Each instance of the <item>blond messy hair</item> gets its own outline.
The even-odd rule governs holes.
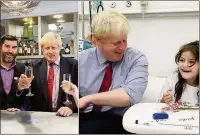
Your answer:
[[[98,13],[94,18],[92,22],[92,31],[96,39],[102,39],[106,38],[110,36],[114,36],[118,35],[127,37],[128,33],[130,29],[130,26],[128,21],[126,17],[123,15],[117,12],[113,11],[103,11],[99,13]]]
[[[61,38],[59,34],[54,32],[47,32],[42,38],[40,41],[40,44],[42,48],[44,44],[51,44],[55,42],[56,40],[58,42],[58,46],[61,47],[62,46],[62,42]]]

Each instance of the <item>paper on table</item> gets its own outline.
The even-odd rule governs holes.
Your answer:
[[[189,110],[185,110],[185,111],[174,112],[170,112],[168,113],[169,115],[168,123],[176,124],[180,124],[184,125],[189,124],[193,126],[199,126],[199,111],[197,110],[192,110],[194,111]]]
[[[154,119],[149,117],[144,119],[144,118],[139,119],[138,118],[139,122],[138,124],[142,124],[146,125],[157,126],[162,125],[162,126],[166,125],[165,126],[169,125],[174,126],[172,125],[177,126],[185,126],[189,125],[195,127],[199,127],[199,115],[198,111],[190,111],[186,110],[188,111],[171,112],[168,113],[169,117],[169,119],[154,120]]]

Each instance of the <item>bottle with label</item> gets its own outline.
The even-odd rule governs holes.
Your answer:
[[[36,51],[35,46],[36,48],[36,43],[33,43],[32,46],[32,55],[36,55]]]
[[[29,42],[27,42],[27,56],[30,56],[31,54],[31,47]]]
[[[65,54],[70,54],[70,47],[67,43],[65,49]]]
[[[31,55],[31,56],[34,55],[34,54],[35,50],[34,52],[35,46],[34,48],[35,42],[34,40],[30,40],[29,45],[30,43]]]
[[[23,56],[23,47],[21,42],[20,41],[18,48],[18,54],[19,56]]]
[[[39,47],[37,42],[35,45],[35,55],[39,55]]]
[[[23,55],[26,56],[27,56],[27,47],[26,42],[23,42]]]

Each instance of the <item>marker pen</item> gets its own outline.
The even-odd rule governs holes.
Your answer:
[[[176,126],[192,127],[200,127],[196,125],[182,123],[180,122],[176,124],[175,123],[171,123],[166,121],[162,123],[160,122],[153,121],[149,121],[135,120],[135,124],[145,125],[152,126],[159,126],[163,125]]]

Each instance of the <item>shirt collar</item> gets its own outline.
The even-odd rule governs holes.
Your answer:
[[[97,52],[96,55],[97,53],[97,58],[100,65],[104,64],[107,60],[101,53],[98,47],[97,48]],[[120,61],[116,61],[119,62],[123,61],[125,53],[127,52],[125,51],[121,60]],[[115,64],[116,62],[111,62]]]
[[[59,55],[54,63],[55,65],[59,66],[60,64],[60,57]],[[47,62],[49,66],[49,64],[51,63]]]
[[[15,68],[14,67],[16,66],[16,61],[14,61],[8,69],[6,69],[0,65],[0,69],[10,70]]]
[[[97,46],[97,51],[96,55],[97,53],[97,58],[100,65],[101,65],[107,61],[107,60],[101,53],[98,47]]]

